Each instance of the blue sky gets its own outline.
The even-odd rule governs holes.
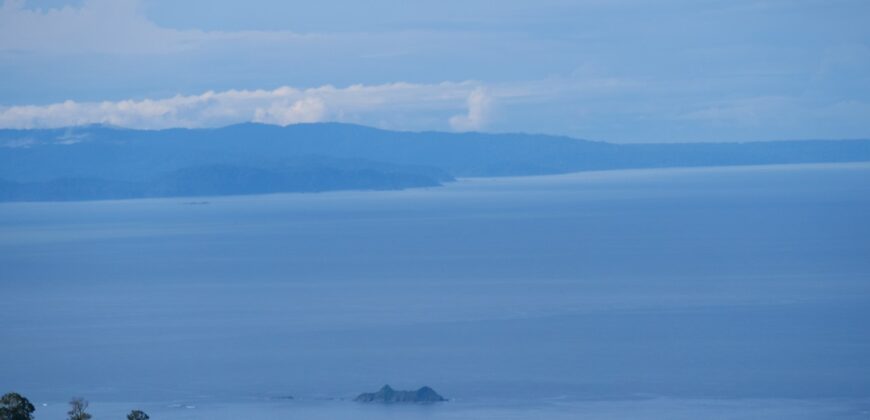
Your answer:
[[[401,130],[506,131],[539,132],[618,142],[870,138],[870,19],[870,2],[863,0],[779,0],[758,1],[680,0],[642,1],[616,0],[458,1],[418,2],[398,0],[290,2],[283,1],[155,0],[0,0],[0,126],[21,128],[61,126],[97,122],[143,128],[219,126],[247,120],[281,124],[320,121],[343,121]]]

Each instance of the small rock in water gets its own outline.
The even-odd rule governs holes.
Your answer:
[[[393,389],[388,385],[386,385],[378,391],[373,393],[362,393],[354,400],[358,402],[395,403],[430,403],[448,401],[427,385],[415,391],[398,391]]]

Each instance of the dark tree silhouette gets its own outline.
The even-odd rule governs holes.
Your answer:
[[[32,413],[36,410],[35,409],[28,399],[15,392],[11,392],[0,397],[0,420],[29,420],[33,419]]]
[[[127,419],[130,420],[147,420],[151,418],[144,412],[140,410],[133,410],[127,415]]]
[[[90,414],[85,411],[88,406],[88,402],[82,398],[76,397],[69,402],[71,407],[68,413],[68,420],[88,420],[92,418],[91,414]]]

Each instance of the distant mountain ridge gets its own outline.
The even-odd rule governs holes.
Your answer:
[[[613,169],[771,164],[870,161],[870,140],[837,140],[718,143],[616,144],[545,135],[424,132],[398,132],[348,124],[326,123],[279,126],[248,123],[219,128],[197,129],[137,130],[95,125],[60,129],[0,130],[0,201],[123,198],[193,195],[217,195],[355,189],[395,189],[441,185],[454,177],[535,175]]]

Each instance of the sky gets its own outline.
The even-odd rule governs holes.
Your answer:
[[[338,121],[399,130],[424,130],[545,133],[616,142],[722,141],[870,138],[870,2],[863,0],[501,0],[443,0],[435,2],[396,0],[289,2],[281,0],[0,0],[0,128],[42,128],[98,123],[137,128],[212,127],[250,121],[274,124]]]

